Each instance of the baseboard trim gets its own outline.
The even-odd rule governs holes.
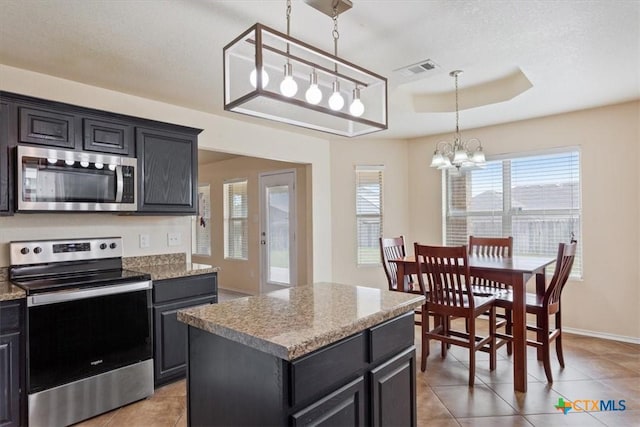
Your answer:
[[[640,338],[631,337],[612,334],[587,330],[572,328],[562,327],[563,332],[565,332],[580,335],[605,339],[610,340],[619,341],[634,344],[640,344]]]

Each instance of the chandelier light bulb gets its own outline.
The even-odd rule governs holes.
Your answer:
[[[257,86],[257,70],[253,69],[250,74],[249,79],[251,84],[255,89]],[[268,73],[263,68],[261,74],[262,82],[262,86],[263,88],[267,86],[269,82],[269,78]]]
[[[356,87],[353,91],[353,100],[349,108],[350,114],[356,117],[359,117],[364,113],[365,109],[364,104],[361,102],[360,97],[360,89]]]
[[[54,164],[57,163],[57,159],[55,158],[47,158],[47,162],[50,164]]]
[[[333,93],[328,101],[330,108],[335,111],[341,110],[343,107],[345,102],[344,99],[340,93],[340,88],[339,83],[337,80],[333,82]]]
[[[89,166],[89,162],[87,161],[81,161],[80,164],[83,168],[87,168]]]
[[[286,63],[284,67],[284,78],[280,85],[280,91],[284,96],[289,97],[293,97],[297,92],[298,88],[297,84],[293,78],[292,73],[292,67],[290,63]]]
[[[316,105],[322,100],[322,92],[318,86],[317,81],[317,75],[314,70],[310,76],[310,85],[305,93],[305,97],[307,101],[311,104]]]
[[[111,171],[115,171],[115,170],[117,166],[118,165],[113,164],[109,164],[108,167],[109,170]]]
[[[94,165],[95,168],[98,169],[103,169],[104,165],[103,163],[96,162]]]
[[[75,161],[73,160],[65,160],[65,164],[68,166],[73,166],[75,163]]]

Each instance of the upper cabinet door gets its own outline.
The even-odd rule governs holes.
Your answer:
[[[19,107],[19,142],[53,146],[71,149],[75,149],[75,141],[74,116],[69,114],[25,107]]]
[[[8,128],[9,110],[8,103],[1,102],[0,105],[0,215],[9,213],[10,209],[9,197],[10,189],[9,158]]]
[[[136,150],[141,179],[139,183],[138,204],[139,212],[157,213],[188,214],[196,214],[197,186],[197,135],[167,131],[163,129],[136,128]]]
[[[84,150],[123,155],[128,156],[133,155],[133,126],[121,123],[115,121],[99,120],[91,118],[83,118],[83,146]]]

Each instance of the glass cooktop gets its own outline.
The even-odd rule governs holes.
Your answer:
[[[12,279],[12,283],[20,287],[26,291],[28,295],[39,293],[57,291],[66,289],[83,288],[113,285],[146,280],[150,280],[149,274],[124,269],[115,269],[102,271],[71,273],[73,274],[51,275],[46,275],[34,277]]]

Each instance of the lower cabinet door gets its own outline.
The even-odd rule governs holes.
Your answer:
[[[154,306],[154,382],[156,386],[171,380],[185,376],[186,372],[187,344],[187,325],[177,320],[177,311],[186,308],[215,302],[216,296],[210,296],[196,298]]]
[[[417,420],[415,389],[415,348],[412,347],[374,369],[370,373],[370,382],[372,390],[371,397],[371,426],[416,426]]]
[[[18,426],[20,423],[20,416],[19,406],[20,402],[19,377],[19,352],[20,332],[6,334],[0,335],[0,426],[4,427],[13,426]]]
[[[296,426],[364,426],[365,404],[365,389],[364,378],[361,377],[348,384],[314,403],[294,414],[291,418],[291,425]]]

